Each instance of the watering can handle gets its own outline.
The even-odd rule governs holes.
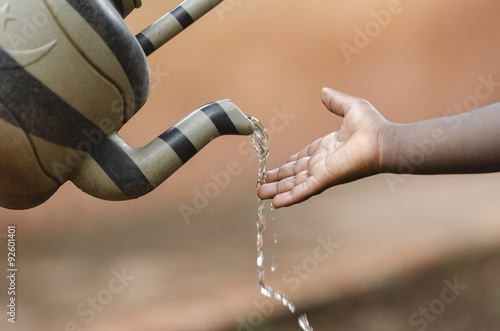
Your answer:
[[[142,6],[142,0],[111,0],[117,10],[124,19],[129,14],[130,14],[134,9],[139,8]]]
[[[224,0],[186,0],[148,27],[136,36],[147,57],[148,56],[155,51],[207,13],[221,3]]]

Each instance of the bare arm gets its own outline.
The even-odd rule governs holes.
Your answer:
[[[333,186],[383,172],[415,174],[475,173],[500,171],[500,104],[496,104],[464,114],[441,118],[410,124],[395,124],[387,121],[365,100],[325,88],[322,92],[322,101],[331,112],[344,118],[341,129],[317,140],[289,159],[287,164],[268,173],[266,177],[267,183],[259,189],[259,196],[264,199],[273,198],[273,205],[277,208],[298,203]]]
[[[426,174],[449,174],[495,172],[500,171],[500,102],[492,105],[466,113],[457,115],[404,125],[392,124],[388,126],[381,147],[384,172]]]

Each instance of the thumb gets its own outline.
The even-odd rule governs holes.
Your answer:
[[[359,103],[360,99],[332,89],[327,87],[324,87],[321,92],[321,98],[324,105],[333,113],[339,116],[344,117],[352,106],[357,103]]]

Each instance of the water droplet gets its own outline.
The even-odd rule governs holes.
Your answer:
[[[302,329],[302,330],[307,331],[313,331],[313,329],[309,324],[306,314],[302,314],[298,319],[299,325]]]
[[[261,250],[260,252],[258,252],[257,263],[258,267],[263,266],[264,258],[263,252]]]

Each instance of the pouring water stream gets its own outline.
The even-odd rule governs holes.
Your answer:
[[[257,259],[258,285],[262,294],[270,298],[273,298],[279,301],[293,313],[295,313],[295,306],[287,295],[265,284],[264,251],[263,253],[264,237],[264,233],[266,226],[266,221],[264,213],[266,202],[267,201],[259,199],[259,205],[257,215],[257,227],[258,231],[257,236]],[[247,117],[254,123],[255,129],[254,133],[250,136],[259,160],[259,167],[257,189],[263,184],[265,183],[266,161],[269,154],[269,146],[267,133],[264,127],[259,120],[251,116]],[[305,331],[312,331],[313,329],[309,324],[306,314],[302,314],[299,318],[299,326]],[[271,268],[273,272],[276,269],[276,265],[274,262]],[[276,234],[275,236],[275,244],[276,242]]]

